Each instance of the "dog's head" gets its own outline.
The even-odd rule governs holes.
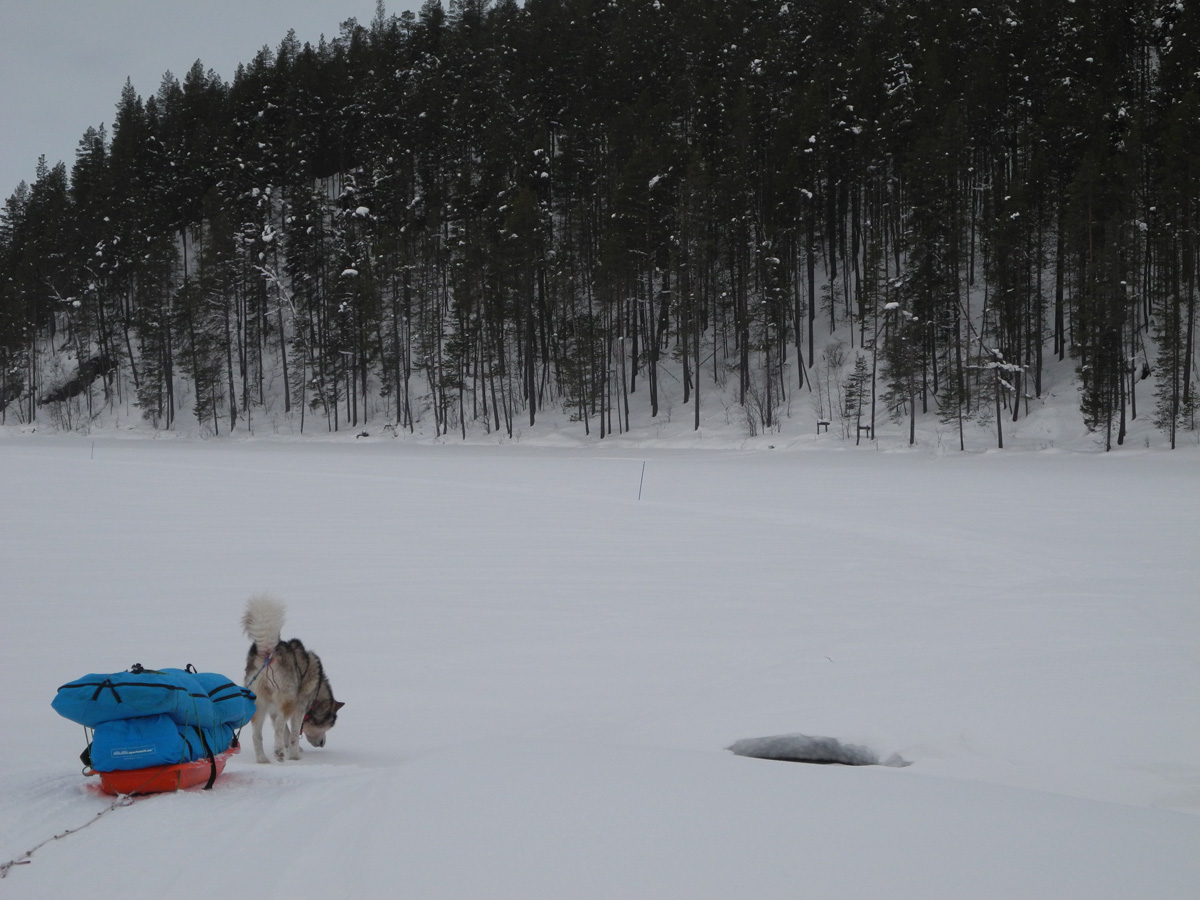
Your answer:
[[[338,711],[346,704],[329,698],[328,700],[319,699],[310,706],[303,723],[302,732],[312,746],[319,748],[325,746],[326,732],[336,724]]]

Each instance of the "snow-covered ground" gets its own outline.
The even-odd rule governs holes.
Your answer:
[[[759,438],[738,449],[660,449],[550,437],[488,447],[383,439],[122,440],[120,434],[58,435],[0,428],[0,710],[0,865],[51,839],[0,882],[4,898],[388,897],[408,900],[718,898],[1195,898],[1200,887],[1200,453],[1131,447],[1109,454],[1072,449],[973,452],[884,452],[835,440]],[[79,773],[83,731],[49,709],[57,686],[88,672],[189,664],[239,678],[247,645],[237,625],[246,597],[267,589],[289,603],[289,635],[321,653],[344,711],[326,746],[293,763],[256,766],[250,752],[235,758],[212,791],[150,797],[114,809]],[[746,758],[725,749],[739,740],[797,733],[838,739],[911,766],[820,766]]]

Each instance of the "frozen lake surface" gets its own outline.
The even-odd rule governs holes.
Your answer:
[[[1194,898],[1200,879],[1200,624],[1197,453],[929,453],[448,446],[338,441],[165,441],[0,433],[0,679],[6,685],[0,761],[0,865],[110,807],[78,773],[84,733],[49,708],[57,686],[89,672],[191,664],[240,679],[247,645],[237,625],[247,596],[269,590],[290,605],[285,634],[319,651],[344,709],[326,747],[294,763],[258,766],[243,752],[211,791],[142,798],[39,850],[3,880],[5,898],[313,895],[462,900],[781,896],[922,898]],[[735,741],[793,734],[823,736],[911,766],[811,766],[748,758],[727,751]]]

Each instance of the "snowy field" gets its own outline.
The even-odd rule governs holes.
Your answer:
[[[615,446],[430,446],[399,441],[179,441],[0,432],[0,710],[0,865],[69,829],[89,827],[45,844],[0,883],[3,898],[363,897],[408,900],[730,900],[734,898],[1189,898],[1200,892],[1200,459],[1197,451],[890,453],[835,443],[807,450],[654,450]],[[213,791],[154,796],[115,808],[79,774],[84,733],[49,708],[58,685],[90,672],[190,664],[240,679],[246,647],[238,622],[246,597],[265,589],[290,604],[285,633],[320,652],[344,709],[326,747],[290,764],[255,765],[250,751],[235,757]],[[911,766],[821,766],[743,758],[725,749],[738,740],[799,733],[834,738]]]

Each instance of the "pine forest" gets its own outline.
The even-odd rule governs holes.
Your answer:
[[[86,128],[71,164],[40,162],[34,183],[17,185],[0,214],[0,421],[78,427],[116,404],[131,404],[153,428],[171,430],[184,415],[215,436],[255,429],[269,407],[306,434],[372,426],[508,436],[552,410],[598,438],[629,431],[631,406],[659,415],[667,377],[698,429],[702,404],[715,390],[733,398],[753,433],[777,430],[794,394],[824,391],[821,411],[853,437],[888,419],[908,430],[933,417],[960,436],[965,422],[987,422],[1002,447],[1005,424],[1028,414],[1053,364],[1073,373],[1080,418],[1107,449],[1120,445],[1133,418],[1148,417],[1172,447],[1197,425],[1197,256],[1200,240],[1200,4],[1186,0],[532,0],[428,0],[420,10],[345,22],[336,38],[302,45],[293,32],[241,65],[228,83],[197,61],[181,79],[169,72],[147,97],[127,82],[111,122]]]

